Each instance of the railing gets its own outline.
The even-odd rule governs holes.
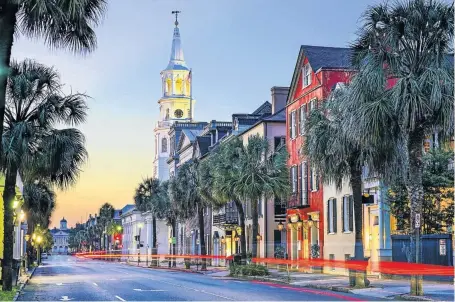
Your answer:
[[[290,196],[288,202],[288,208],[293,208],[297,207],[301,205],[300,201],[298,197],[298,194],[297,194]]]
[[[157,127],[160,128],[165,128],[170,127],[171,123],[170,121],[158,121],[157,123]]]
[[[236,212],[227,212],[225,213],[213,215],[213,225],[232,224],[238,224],[238,213]]]

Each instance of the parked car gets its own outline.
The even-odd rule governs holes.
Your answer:
[[[48,254],[45,252],[44,251],[41,255],[41,259],[48,259]]]

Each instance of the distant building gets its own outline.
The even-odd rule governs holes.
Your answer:
[[[54,244],[52,249],[52,253],[57,254],[67,254],[68,252],[68,247],[69,231],[67,227],[67,222],[65,218],[63,218],[60,222],[60,227],[59,229],[55,228],[51,230],[51,233],[53,237]]]

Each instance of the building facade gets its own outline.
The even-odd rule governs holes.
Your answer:
[[[69,235],[69,231],[67,227],[67,222],[65,218],[63,218],[60,222],[60,227],[59,229],[55,228],[51,230],[51,233],[53,237],[53,242],[52,253],[55,254],[67,254],[69,251],[68,243]]]
[[[286,107],[287,121],[286,145],[289,155],[288,165],[290,170],[290,177],[292,193],[288,201],[287,212],[287,253],[289,258],[295,260],[302,259],[319,258],[324,255],[324,241],[326,236],[330,236],[332,232],[327,232],[325,226],[326,216],[324,210],[324,192],[320,177],[302,151],[302,147],[305,137],[305,122],[311,110],[317,108],[320,103],[327,98],[334,86],[338,83],[347,81],[352,72],[350,65],[350,49],[302,45],[300,49],[293,75]]]
[[[195,99],[192,99],[191,72],[185,61],[183,51],[181,44],[179,24],[176,19],[173,36],[171,53],[169,62],[167,66],[161,73],[161,80],[162,88],[161,97],[158,102],[159,106],[159,114],[158,121],[154,129],[155,141],[154,177],[166,181],[169,177],[169,169],[167,163],[170,152],[170,144],[169,131],[173,123],[177,121],[191,121],[193,117]]]

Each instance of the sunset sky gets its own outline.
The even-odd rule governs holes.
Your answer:
[[[13,54],[14,59],[33,58],[44,64],[53,65],[60,73],[67,92],[83,92],[91,96],[88,104],[90,108],[88,121],[80,127],[86,136],[89,159],[77,185],[65,192],[58,192],[57,208],[52,218],[52,226],[58,226],[59,220],[64,216],[71,227],[77,222],[86,221],[88,214],[97,212],[102,203],[109,202],[118,208],[132,202],[135,188],[142,179],[153,174],[154,141],[153,130],[158,114],[158,100],[161,94],[160,71],[166,67],[170,54],[174,20],[171,11],[176,9],[183,11],[179,18],[183,49],[187,63],[193,70],[193,95],[197,102],[195,106],[195,119],[200,121],[219,120],[230,120],[232,113],[251,112],[263,102],[270,99],[270,87],[275,86],[289,86],[300,44],[345,47],[354,38],[361,14],[372,1],[232,0],[183,0],[179,1],[163,0],[108,0],[109,8],[104,21],[97,31],[99,48],[93,53],[85,57],[73,55],[63,50],[50,51],[41,40],[33,41],[21,37],[14,43]]]

